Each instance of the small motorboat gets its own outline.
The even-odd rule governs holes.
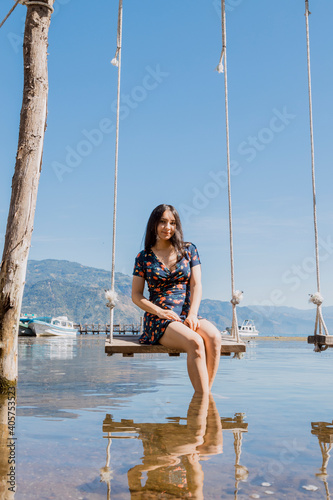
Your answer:
[[[241,326],[239,324],[239,333],[240,337],[247,338],[254,337],[258,336],[259,332],[256,328],[255,324],[254,324],[253,320],[247,319],[245,320],[244,320]],[[231,330],[231,327],[227,327],[222,333],[223,335],[228,334],[230,334]]]
[[[34,332],[28,327],[28,320],[24,319],[23,321],[22,318],[21,318],[19,322],[19,326],[18,335],[21,336],[35,336]]]
[[[34,318],[29,321],[28,324],[29,329],[32,330],[37,337],[42,336],[76,336],[78,330],[74,326],[73,322],[68,320],[67,316],[60,316],[58,317],[54,317]]]
[[[52,318],[43,317],[39,317],[34,314],[24,314],[21,318],[20,316],[19,324],[19,328],[18,335],[21,336],[35,336],[35,332],[30,329],[29,324],[32,320],[32,319],[44,321]]]

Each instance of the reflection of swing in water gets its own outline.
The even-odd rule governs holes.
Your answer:
[[[247,432],[248,423],[246,425],[243,421],[244,414],[238,412],[233,419],[222,418],[221,421],[223,430],[232,430],[234,437],[234,445],[236,461],[235,462],[235,500],[237,499],[238,487],[240,481],[246,481],[248,476],[248,469],[244,466],[240,465],[240,460],[242,445],[243,432]]]
[[[317,477],[322,480],[325,486],[326,496],[327,500],[329,500],[330,496],[327,479],[328,478],[327,469],[328,464],[330,456],[330,452],[332,448],[333,444],[333,420],[332,423],[322,422],[312,422],[311,425],[312,429],[311,433],[317,436],[323,459],[322,466],[319,473],[316,474]]]
[[[242,433],[247,431],[248,424],[243,422],[243,414],[236,414],[234,418],[220,418],[212,396],[200,396],[194,395],[191,401],[186,418],[175,417],[169,418],[167,423],[135,423],[131,420],[121,420],[121,422],[114,422],[110,415],[106,416],[103,425],[103,432],[107,433],[108,442],[106,467],[101,470],[101,476],[108,486],[108,499],[111,493],[110,461],[110,447],[112,439],[141,439],[143,447],[143,462],[127,470],[128,482],[131,498],[143,498],[165,494],[163,498],[171,497],[183,498],[191,496],[197,499],[203,498],[204,473],[200,461],[223,452],[223,441],[222,430],[233,430],[236,458],[235,469],[236,489],[237,493],[239,481],[247,478],[247,469],[239,465],[241,450]],[[143,485],[143,477],[147,478]]]

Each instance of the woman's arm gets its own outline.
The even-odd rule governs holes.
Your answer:
[[[196,265],[191,268],[190,287],[190,307],[188,315],[184,323],[188,326],[193,330],[195,330],[201,325],[197,317],[202,295],[201,274],[201,265]]]
[[[176,313],[169,309],[163,309],[158,306],[154,304],[144,297],[143,293],[144,289],[145,279],[139,276],[133,276],[132,287],[132,300],[134,304],[135,304],[143,310],[147,312],[155,315],[162,319],[169,319],[179,321],[181,321],[179,317]]]

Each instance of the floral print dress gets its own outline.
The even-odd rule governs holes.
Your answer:
[[[188,314],[190,306],[190,285],[191,269],[193,266],[200,265],[200,261],[197,249],[193,243],[187,243],[185,249],[185,255],[176,265],[174,270],[170,271],[157,257],[152,250],[148,251],[143,250],[136,256],[133,275],[143,277],[146,281],[148,285],[149,295],[149,301],[164,309],[172,309],[184,321]],[[140,338],[140,342],[146,344],[157,344],[164,333],[168,325],[175,320],[163,319],[151,313],[145,312],[144,316],[143,333]]]

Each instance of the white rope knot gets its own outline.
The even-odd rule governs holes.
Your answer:
[[[221,54],[220,60],[218,65],[217,66],[215,70],[219,73],[224,73],[224,68],[223,63],[224,53],[225,51],[223,47]]]
[[[224,68],[223,63],[221,60],[216,68],[216,71],[219,73],[224,73]]]
[[[119,60],[118,58],[120,49],[119,48],[118,46],[115,54],[115,57],[111,60],[111,64],[116,67],[119,67]]]
[[[237,290],[234,293],[230,302],[235,306],[239,304],[243,299],[243,291]]]
[[[113,309],[114,308],[118,300],[118,295],[116,291],[112,290],[106,290],[105,293],[105,297],[107,300],[107,304],[105,305],[111,309]]]
[[[237,353],[234,353],[234,354],[233,358],[236,359],[243,359],[245,355],[245,353],[241,352]]]
[[[310,294],[309,302],[314,304],[318,306],[320,306],[323,302],[324,300],[322,296],[319,292],[314,293],[316,294]]]

